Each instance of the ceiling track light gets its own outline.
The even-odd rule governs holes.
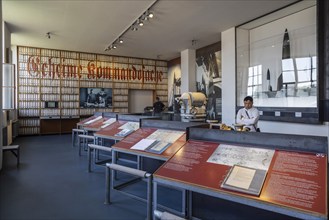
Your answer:
[[[144,24],[141,19],[138,19],[137,23],[139,26],[143,26]]]
[[[146,21],[149,20],[148,13],[146,11],[146,13],[142,15],[142,20]]]
[[[124,38],[124,34],[130,30],[135,31],[139,30],[138,29],[138,27],[144,26],[144,22],[142,21],[146,21],[154,17],[154,13],[149,10],[160,0],[155,0],[147,9],[147,10],[142,13],[142,15],[137,18],[137,20],[123,32],[119,35],[119,37],[112,42],[104,51],[108,51],[117,48],[117,44],[122,44],[124,43],[123,38]],[[50,35],[49,31],[47,34],[49,33]]]
[[[46,36],[48,39],[51,39],[51,34],[52,33],[48,32],[47,31]]]
[[[154,17],[154,13],[152,12],[148,12],[148,18],[153,18]]]

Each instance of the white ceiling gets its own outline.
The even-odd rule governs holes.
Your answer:
[[[104,54],[167,60],[179,57],[182,50],[189,49],[197,49],[220,41],[220,32],[243,23],[295,2],[297,0],[158,0],[151,9],[156,16],[136,31],[132,31],[129,28],[134,22],[139,17],[156,1],[152,0],[64,0],[2,0],[2,10],[3,18],[12,34],[12,44],[37,47]],[[117,49],[104,52],[105,48],[119,37],[127,29],[129,29],[124,36],[124,44],[119,45]],[[48,31],[52,34],[50,40],[45,36]],[[192,40],[196,40],[196,44],[192,46]]]

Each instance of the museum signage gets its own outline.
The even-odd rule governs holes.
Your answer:
[[[140,83],[149,82],[153,82],[157,83],[162,81],[163,73],[162,71],[146,70],[143,64],[139,70],[133,65],[131,65],[131,68],[124,68],[104,66],[97,66],[95,61],[89,61],[86,67],[81,66],[83,65],[66,64],[64,58],[62,58],[60,63],[53,62],[52,57],[48,57],[48,62],[41,62],[40,56],[29,56],[27,66],[27,70],[29,75],[34,77],[49,78],[81,78],[85,67],[87,71],[87,79],[103,79],[124,81],[137,80],[142,82]]]

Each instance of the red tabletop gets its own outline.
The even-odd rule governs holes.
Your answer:
[[[88,118],[81,121],[76,124],[79,126],[85,126],[86,124],[85,123],[96,118],[98,116],[92,116]]]
[[[107,118],[102,117],[102,118],[96,121],[86,125],[86,124],[82,127],[86,130],[89,131],[97,131],[101,130],[101,126],[105,125],[102,123],[107,120],[109,119]]]
[[[118,151],[129,153],[132,153],[138,155],[149,157],[156,157],[165,160],[169,159],[172,156],[183,146],[186,141],[186,135],[185,133],[177,140],[171,145],[163,152],[160,154],[158,154],[150,152],[138,150],[130,149],[133,146],[138,142],[143,139],[146,138],[154,132],[158,130],[159,129],[153,128],[141,128],[136,131],[125,138],[119,142],[112,146],[112,149]]]
[[[121,131],[120,127],[128,122],[129,121],[117,121],[113,123],[106,127],[101,129],[95,133],[94,132],[94,136],[108,139],[119,140],[123,139],[123,137],[116,136],[114,135]]]
[[[275,152],[261,193],[259,197],[245,194],[239,192],[226,190],[220,187],[231,167],[230,166],[207,162],[208,159],[220,144],[211,142],[194,141],[190,140],[171,158],[154,173],[155,177],[183,183],[214,191],[227,193],[244,197],[271,204],[275,204],[281,207],[285,207],[289,209],[297,210],[323,217],[327,215],[327,155],[322,154],[293,152],[277,150]]]

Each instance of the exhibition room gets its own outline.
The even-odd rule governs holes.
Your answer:
[[[210,219],[328,219],[329,58],[329,2],[320,0],[236,0],[232,1],[194,0],[130,0],[116,1],[108,0],[19,1],[3,0],[0,5],[2,17],[1,40],[1,118],[2,130],[0,137],[0,220],[69,219],[149,219],[157,220]]]

